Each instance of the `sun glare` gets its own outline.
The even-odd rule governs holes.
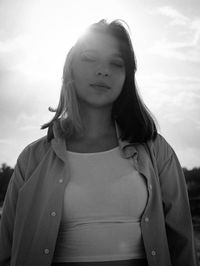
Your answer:
[[[37,1],[31,4],[29,10],[29,14],[26,14],[27,19],[25,36],[23,36],[23,41],[24,57],[22,62],[18,65],[18,69],[25,74],[30,79],[58,79],[61,75],[64,61],[68,51],[76,41],[78,37],[82,35],[87,27],[92,23],[105,17],[104,12],[99,9],[104,7],[99,8],[95,7],[93,1],[89,0],[83,1],[62,1],[53,2],[55,1]],[[111,13],[112,11],[108,1],[106,10]]]
[[[125,15],[122,10],[122,5],[117,4],[117,1],[110,0],[109,2],[102,0],[101,5],[97,5],[96,1],[88,0],[82,1],[74,0],[73,2],[61,0],[57,2],[53,1],[43,0],[32,2],[26,15],[26,31],[22,39],[23,41],[23,52],[24,56],[17,67],[20,72],[24,73],[26,78],[30,81],[36,80],[53,81],[59,80],[60,82],[63,67],[66,56],[69,50],[79,37],[84,34],[85,31],[89,25],[102,19],[108,19],[108,21],[115,19],[123,19],[128,22]],[[135,14],[133,19],[137,19],[137,14]]]
[[[28,78],[39,79],[56,79],[60,76],[64,61],[68,51],[75,42],[79,36],[83,34],[86,28],[92,21],[86,16],[77,15],[77,19],[74,19],[75,14],[67,13],[67,9],[58,6],[59,2],[54,5],[48,6],[48,12],[44,15],[44,7],[38,4],[32,9],[27,26],[27,30],[23,38],[23,47],[24,57],[22,62],[18,65],[18,69],[25,74]]]
[[[83,35],[90,24],[97,22],[102,19],[106,19],[109,21],[116,19],[124,19],[126,22],[126,12],[123,12],[122,7],[124,7],[120,1],[112,0],[108,1],[104,0],[97,4],[97,2],[92,0],[84,0],[86,1],[76,0],[71,1],[63,0],[56,1],[48,0],[30,0],[27,4],[26,12],[22,13],[24,17],[20,17],[22,23],[25,29],[20,35],[17,41],[17,46],[19,46],[18,54],[20,54],[19,61],[13,66],[13,70],[23,76],[23,82],[27,84],[26,89],[30,91],[33,90],[38,93],[39,97],[46,99],[53,104],[57,104],[57,100],[61,85],[63,68],[66,56],[69,50],[75,43],[79,37]]]

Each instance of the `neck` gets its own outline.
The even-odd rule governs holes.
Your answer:
[[[115,128],[114,121],[111,120],[111,107],[108,107],[104,108],[93,108],[92,110],[88,108],[85,108],[81,110],[81,118],[83,125],[83,132],[82,137],[85,139],[99,139],[99,138],[108,134],[111,134],[115,132]]]

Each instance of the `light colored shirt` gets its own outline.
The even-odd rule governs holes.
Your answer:
[[[70,179],[64,193],[63,212],[53,260],[55,262],[73,262],[125,260],[131,259],[146,258],[142,239],[140,223],[142,214],[145,208],[147,200],[147,189],[144,178],[134,169],[130,159],[128,160],[122,157],[120,153],[120,147],[101,152],[87,153],[67,152],[70,169]]]
[[[0,232],[0,265],[5,266],[9,265],[14,266],[49,266],[52,262],[62,215],[63,199],[65,189],[69,181],[70,177],[65,141],[60,132],[59,123],[55,122],[53,128],[54,137],[49,141],[44,137],[27,146],[19,156],[15,169],[9,184],[3,208]],[[145,251],[149,266],[196,266],[196,257],[195,253],[193,232],[188,198],[186,185],[181,167],[174,151],[164,139],[159,134],[154,141],[151,141],[146,144],[134,143],[119,140],[119,144],[122,156],[125,158],[131,158],[138,172],[144,176],[148,190],[148,200],[145,209],[141,218],[141,230],[144,243]]]

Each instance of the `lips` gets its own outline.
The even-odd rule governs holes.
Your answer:
[[[94,82],[96,83],[91,83],[90,86],[100,88],[106,89],[110,89],[112,88],[105,83],[103,82]]]

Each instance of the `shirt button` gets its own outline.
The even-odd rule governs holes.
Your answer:
[[[156,251],[154,249],[151,253],[152,256],[155,256],[156,255]]]
[[[56,216],[56,212],[52,211],[54,212],[51,212],[51,216],[54,216],[52,217]]]
[[[59,183],[63,183],[63,179],[59,179]]]
[[[149,218],[147,217],[145,217],[145,222],[149,223],[147,222],[149,222]]]
[[[45,248],[47,249],[44,249],[44,254],[48,255],[49,253],[49,249]]]

